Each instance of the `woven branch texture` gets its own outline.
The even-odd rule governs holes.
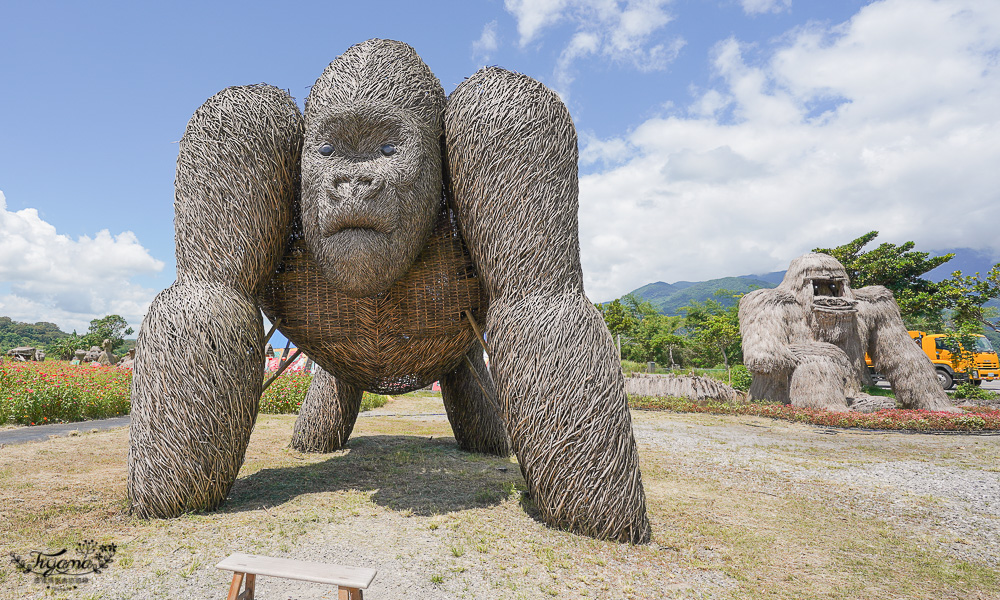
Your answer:
[[[228,88],[208,100],[192,117],[180,145],[175,186],[175,221],[178,281],[156,298],[146,316],[137,342],[132,391],[128,489],[133,512],[144,517],[175,516],[187,511],[213,508],[223,501],[237,475],[256,417],[263,379],[263,329],[255,294],[270,280],[285,243],[297,192],[299,151],[303,126],[296,104],[286,93],[268,85]]]
[[[715,400],[734,401],[744,399],[745,395],[732,387],[714,379],[706,377],[687,375],[682,376],[645,374],[641,373],[625,378],[625,388],[628,395],[641,396],[670,397],[680,397],[698,400]]]
[[[178,161],[176,211],[178,282],[157,299],[144,324],[136,364],[129,488],[135,511],[145,516],[166,516],[217,505],[232,484],[242,458],[259,402],[263,347],[258,305],[286,336],[321,366],[295,424],[293,447],[325,452],[345,445],[354,423],[362,390],[400,394],[441,379],[445,405],[459,445],[473,451],[517,454],[532,499],[545,523],[597,537],[638,543],[650,538],[643,489],[619,363],[603,320],[583,292],[577,225],[577,139],[569,114],[554,93],[529,77],[489,68],[466,80],[447,100],[438,81],[409,45],[386,40],[370,40],[350,48],[330,64],[311,89],[303,118],[285,93],[263,85],[228,89],[208,101],[189,122]],[[488,370],[468,315],[484,326],[492,354]]]
[[[876,369],[885,374],[904,408],[956,411],[936,380],[932,364],[909,337],[891,292],[879,285],[852,290],[844,266],[827,254],[809,253],[792,261],[781,284],[777,288],[754,290],[740,300],[739,315],[745,364],[753,375],[750,397],[782,402],[798,406],[843,411],[848,410],[848,398],[860,397],[862,386],[872,384],[865,361],[865,352],[869,354]]]
[[[460,363],[458,367],[442,376],[440,382],[443,402],[458,444],[463,450],[506,456],[510,455],[510,444],[498,402],[496,389],[491,376],[484,362],[482,350],[477,343],[467,354],[468,362]]]
[[[462,83],[450,96],[445,118],[446,144],[454,204],[461,231],[490,298],[485,331],[492,350],[492,370],[504,419],[532,499],[546,523],[600,538],[639,542],[649,539],[644,495],[619,361],[609,333],[599,313],[583,294],[577,223],[577,151],[575,130],[567,110],[552,91],[524,75],[487,67]]]
[[[314,375],[295,423],[291,445],[295,449],[305,452],[329,452],[341,449],[349,438],[355,424],[363,398],[363,390],[340,381],[328,372],[320,368]]]
[[[225,284],[201,282],[177,282],[156,297],[145,319],[137,341],[132,388],[128,488],[133,513],[143,518],[176,516],[185,512],[215,508],[226,498],[242,463],[257,414],[263,379],[263,329],[259,309],[251,299]]]

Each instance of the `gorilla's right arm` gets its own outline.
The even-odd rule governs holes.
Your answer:
[[[791,294],[777,289],[758,289],[748,293],[740,299],[738,313],[744,358],[744,363],[749,371],[755,373],[778,374],[791,372],[797,364],[797,360],[788,347],[791,343],[790,330],[794,323],[790,317],[798,317],[798,322],[803,320],[802,316],[792,314],[797,306],[796,298]]]
[[[143,323],[137,345],[133,379],[128,489],[133,511],[140,517],[170,517],[189,511],[215,508],[225,498],[240,468],[256,416],[263,381],[263,329],[257,300],[280,260],[289,231],[298,185],[303,122],[293,99],[284,92],[266,85],[227,88],[209,99],[192,117],[181,141],[175,181],[175,213],[177,281],[156,297]]]
[[[490,299],[485,331],[492,354],[491,366],[503,415],[531,497],[546,523],[584,534],[636,543],[650,537],[643,490],[618,355],[600,315],[584,295],[579,253],[577,213],[577,137],[567,110],[554,93],[529,77],[490,67],[465,80],[449,97],[445,120],[446,148],[457,221]]]

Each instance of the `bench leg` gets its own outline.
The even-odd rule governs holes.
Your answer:
[[[233,578],[227,599],[228,600],[237,600],[244,579],[245,573],[235,572]]]
[[[227,599],[228,600],[254,600],[255,586],[255,574],[247,574],[235,571]],[[240,592],[241,587],[245,588]]]
[[[340,587],[339,588],[338,600],[363,600],[363,594],[361,589]]]
[[[241,600],[254,600],[255,596],[255,582],[256,574],[248,574],[246,578],[245,590]]]

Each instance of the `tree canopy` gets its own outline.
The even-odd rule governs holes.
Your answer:
[[[62,332],[56,324],[47,322],[27,323],[15,321],[5,316],[0,318],[0,350],[5,351],[15,347],[23,346],[44,347],[62,338],[68,337],[68,333]]]

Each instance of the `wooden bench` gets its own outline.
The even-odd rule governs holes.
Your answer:
[[[216,565],[217,569],[233,571],[234,575],[227,600],[254,600],[255,576],[260,575],[335,585],[339,587],[339,600],[362,600],[362,589],[367,589],[377,574],[376,570],[364,568],[335,565],[331,564],[238,553],[234,553]]]

